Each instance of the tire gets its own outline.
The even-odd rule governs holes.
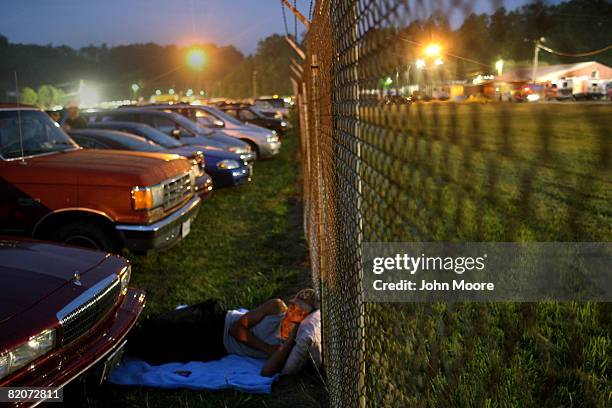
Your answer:
[[[117,252],[120,248],[116,238],[102,225],[88,221],[72,221],[60,226],[54,234],[54,240],[70,245],[110,252]]]

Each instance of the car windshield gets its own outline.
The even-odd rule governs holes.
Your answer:
[[[273,99],[261,99],[256,101],[257,106],[258,105],[262,104],[262,107],[279,108],[285,108],[285,104],[283,99],[279,98],[275,98]],[[264,106],[267,104],[269,106]]]
[[[62,129],[46,114],[42,112],[34,110],[11,110],[7,111],[0,111],[0,155],[5,159],[11,159],[76,149],[79,148]]]
[[[149,126],[143,126],[138,128],[138,132],[147,139],[152,141],[157,144],[166,148],[174,148],[179,147],[185,145],[179,142],[175,139],[156,129]]]
[[[108,139],[120,144],[130,150],[136,151],[140,151],[157,152],[164,151],[164,148],[144,138],[138,136],[134,136],[126,137],[126,135],[121,133],[113,133],[109,132],[105,134]]]
[[[200,125],[177,113],[169,113],[173,116],[173,120],[177,123],[183,128],[192,133],[197,134],[211,135],[214,132]]]
[[[211,114],[221,120],[235,125],[240,126],[244,125],[242,122],[222,111],[218,109],[210,107],[206,107],[205,109]]]

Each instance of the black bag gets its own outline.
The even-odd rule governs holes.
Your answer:
[[[127,345],[127,352],[130,356],[139,358],[153,365],[158,365],[171,362],[206,361],[215,360],[227,355],[223,342],[224,327],[226,311],[217,300],[212,299],[201,303],[148,318],[143,321],[130,332]]]

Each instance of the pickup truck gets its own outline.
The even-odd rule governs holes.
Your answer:
[[[200,200],[194,189],[198,168],[180,155],[160,153],[81,149],[63,130],[42,111],[32,106],[0,104],[0,233],[25,236],[114,252],[124,247],[137,252],[169,247],[186,236],[199,210]]]

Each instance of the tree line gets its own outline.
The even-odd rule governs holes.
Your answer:
[[[260,41],[255,54],[247,56],[232,46],[199,45],[206,53],[206,64],[200,72],[188,68],[184,60],[187,49],[173,45],[163,46],[152,43],[109,47],[105,44],[75,49],[65,46],[14,44],[0,34],[0,97],[9,100],[15,88],[14,71],[18,73],[20,86],[31,88],[22,94],[45,106],[70,99],[77,90],[80,80],[90,81],[98,85],[102,99],[124,99],[139,96],[147,97],[159,90],[165,94],[169,89],[205,91],[207,96],[250,97],[255,91],[258,95],[291,93],[289,59],[296,56],[282,35],[272,35]],[[609,23],[612,19],[612,3],[607,0],[572,0],[555,4],[538,1],[510,11],[500,7],[492,14],[470,14],[465,16],[460,26],[453,29],[449,20],[452,10],[435,11],[426,20],[415,20],[402,30],[406,38],[421,42],[433,39],[441,39],[447,52],[457,57],[454,62],[457,66],[455,79],[463,79],[476,70],[491,71],[495,60],[504,59],[508,68],[513,65],[528,64],[533,54],[533,41],[544,37],[546,46],[566,53],[582,53],[610,45],[612,38]],[[593,59],[612,66],[612,52],[581,58],[564,57],[543,52],[540,56],[542,64],[569,63]],[[138,95],[134,95],[131,85],[138,84]]]

